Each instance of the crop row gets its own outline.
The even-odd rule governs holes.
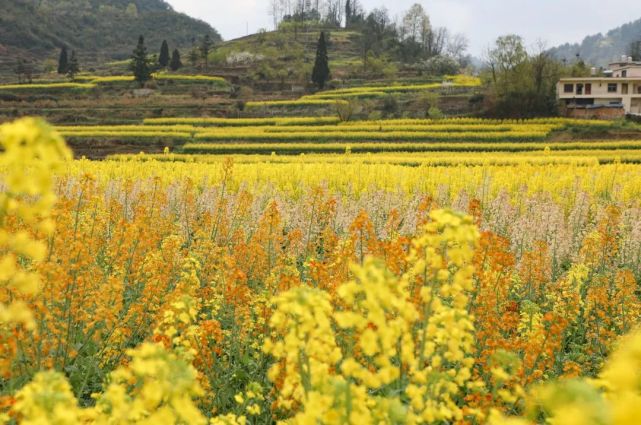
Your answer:
[[[75,79],[81,82],[39,82],[28,84],[10,84],[0,85],[0,90],[19,90],[23,91],[30,90],[81,89],[92,89],[100,84],[104,84],[120,82],[133,82],[135,77],[122,75],[114,76],[101,76],[81,75]],[[226,84],[226,80],[220,77],[201,75],[184,75],[162,74],[155,74],[153,78],[159,80],[183,81],[188,82],[205,82],[221,84]]]
[[[328,99],[350,97],[364,97],[369,96],[373,97],[380,96],[391,93],[401,93],[431,90],[452,87],[476,87],[480,85],[480,81],[476,78],[472,77],[463,77],[454,76],[449,78],[443,83],[413,84],[397,84],[382,86],[364,86],[354,87],[325,91],[312,95],[303,97],[303,99]]]
[[[278,164],[351,164],[361,162],[365,164],[386,164],[418,166],[422,165],[439,166],[483,165],[484,166],[529,164],[542,165],[565,164],[588,165],[618,163],[636,164],[641,163],[641,152],[598,150],[592,151],[560,151],[552,153],[540,152],[515,153],[507,152],[480,152],[470,153],[445,151],[426,154],[422,153],[389,152],[373,155],[353,152],[349,154],[324,153],[291,154],[279,152],[263,153],[234,156],[234,163],[247,164],[273,163]],[[231,153],[223,156],[211,154],[171,153],[164,154],[118,154],[109,156],[108,160],[121,161],[151,161],[187,163],[221,163],[227,161]]]
[[[515,132],[531,131],[534,132],[549,132],[553,130],[562,128],[564,125],[556,124],[515,124],[511,125],[493,124],[460,125],[454,124],[446,124],[430,123],[419,125],[390,125],[365,122],[361,125],[352,125],[348,126],[344,125],[308,126],[272,127],[266,127],[264,131],[272,133],[303,132],[409,132]]]
[[[343,93],[338,94],[333,92],[324,92],[312,95],[304,96],[300,99],[305,100],[315,100],[324,99],[328,100],[345,99],[352,99],[356,98],[360,99],[373,98],[379,98],[387,96],[389,94],[388,92],[376,90],[377,91],[363,91]]]
[[[150,138],[163,140],[170,139],[174,140],[183,139],[188,139],[191,137],[191,133],[181,132],[172,132],[146,131],[148,132],[136,131],[128,132],[124,131],[120,132],[116,131],[61,131],[60,134],[66,137],[76,139],[90,139],[95,138],[133,141],[142,139],[143,140],[150,139]]]
[[[121,131],[130,132],[139,131],[143,132],[150,131],[181,131],[207,134],[238,135],[250,134],[259,132],[266,133],[319,133],[386,132],[416,132],[481,133],[512,132],[548,132],[563,127],[559,125],[548,124],[480,125],[463,125],[449,124],[441,125],[437,124],[431,125],[388,125],[366,124],[359,126],[331,125],[262,125],[242,127],[231,127],[219,129],[214,129],[186,124],[165,125],[155,124],[140,125],[109,125],[87,126],[57,126],[56,129],[63,131]]]
[[[304,132],[276,133],[269,133],[261,131],[248,131],[244,132],[203,132],[195,135],[195,139],[217,141],[231,141],[235,140],[249,142],[282,141],[301,141],[320,142],[355,141],[359,142],[390,141],[450,141],[454,142],[473,141],[526,141],[545,140],[549,133],[545,131],[475,132],[363,132],[308,133]]]
[[[157,138],[186,139],[194,139],[203,141],[224,142],[240,141],[250,143],[275,142],[307,142],[311,143],[350,142],[365,145],[369,142],[398,142],[393,144],[398,146],[403,142],[445,142],[455,144],[473,141],[482,142],[495,142],[500,141],[509,142],[546,140],[548,132],[518,131],[496,132],[353,132],[343,132],[311,133],[307,132],[275,133],[260,131],[201,133],[176,130],[154,130],[134,129],[130,130],[104,129],[93,130],[95,129],[74,129],[60,130],[61,135],[78,138],[112,138],[121,140],[153,137]]]
[[[444,153],[437,155],[422,156],[404,154],[358,155],[314,154],[293,156],[285,154],[259,154],[234,157],[234,163],[245,164],[276,163],[281,164],[307,164],[318,163],[333,164],[361,162],[367,164],[387,164],[413,166],[461,166],[468,165],[499,166],[528,164],[541,165],[567,164],[582,165],[594,165],[611,162],[615,160],[625,163],[635,163],[641,161],[641,154],[612,156],[588,155],[520,155],[496,154],[481,156],[477,154],[472,155]],[[143,155],[119,154],[108,157],[110,161],[147,161],[201,163],[220,163],[226,161],[227,156],[192,154],[147,154]]]
[[[189,125],[171,125],[173,126],[155,125],[123,124],[125,125],[97,125],[93,126],[89,125],[60,126],[56,126],[55,129],[63,133],[76,132],[82,132],[86,133],[99,132],[128,133],[145,132],[151,131],[160,133],[191,132],[189,133],[200,131],[203,129]]]
[[[207,117],[185,117],[149,118],[144,120],[143,124],[164,125],[187,124],[199,126],[233,127],[254,126],[310,126],[335,125],[361,127],[437,126],[501,126],[524,125],[557,125],[561,126],[574,125],[597,127],[607,127],[612,125],[611,121],[597,120],[583,120],[557,117],[528,119],[521,120],[515,119],[454,118],[438,119],[405,119],[365,120],[340,122],[339,118],[334,116],[321,116],[317,117],[280,117],[258,118],[229,118]]]
[[[201,75],[174,74],[173,74],[154,74],[154,79],[161,80],[187,81],[215,82],[225,84],[226,84],[226,80],[224,78],[215,76]]]
[[[316,126],[326,124],[336,124],[340,122],[339,117],[330,116],[320,117],[294,117],[286,118],[282,117],[264,118],[227,118],[205,117],[183,118],[148,118],[143,121],[145,125],[173,125],[188,124],[198,126],[225,127],[267,126],[293,126],[312,125]]]
[[[204,75],[174,74],[169,74],[157,73],[152,75],[154,80],[191,81],[212,82],[221,83],[226,83],[225,79],[221,77]],[[95,84],[119,82],[134,82],[134,77],[130,75],[97,76],[89,75],[81,75],[76,77],[77,80],[84,81]]]
[[[435,120],[427,119],[394,119],[371,121],[355,121],[345,122],[344,125],[349,126],[358,126],[364,123],[387,125],[416,125],[435,124],[444,125],[448,124],[465,125],[500,125],[531,124],[546,125],[550,124],[567,125],[575,125],[595,127],[608,127],[613,125],[612,121],[598,120],[590,120],[555,117],[524,119],[500,119],[470,118],[465,117],[461,118],[447,118]]]
[[[22,90],[26,91],[31,90],[39,90],[44,89],[48,90],[55,89],[91,89],[96,87],[96,85],[92,83],[78,83],[67,82],[63,83],[43,83],[21,84],[16,84],[0,85],[0,90]]]
[[[374,86],[363,86],[332,90],[320,92],[314,95],[306,96],[306,98],[312,98],[333,96],[337,97],[345,95],[352,94],[375,92],[389,93],[402,92],[408,92],[430,90],[444,87],[442,83],[430,83],[428,84],[402,85]]]
[[[591,142],[529,143],[360,143],[356,144],[342,143],[274,143],[257,144],[237,143],[233,144],[197,143],[188,143],[182,149],[183,153],[202,154],[270,154],[274,152],[282,154],[321,153],[343,153],[347,152],[358,153],[407,152],[447,152],[451,153],[480,152],[548,152],[555,155],[559,152],[568,152],[575,151],[582,155],[592,151],[597,151],[601,155],[610,150],[632,151],[641,150],[641,141]]]
[[[347,102],[343,100],[323,99],[319,99],[299,98],[301,99],[287,100],[261,101],[251,101],[246,103],[246,108],[276,107],[288,107],[311,106],[335,106],[341,104],[347,104]]]
[[[445,76],[445,81],[452,83],[459,86],[476,87],[480,86],[482,83],[480,78],[468,75],[462,74],[457,75]]]

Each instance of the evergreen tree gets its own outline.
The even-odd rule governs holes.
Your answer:
[[[67,73],[68,67],[68,56],[67,47],[63,46],[60,53],[58,67],[57,73],[61,75],[63,75]]]
[[[152,64],[151,64],[147,54],[147,50],[144,44],[144,37],[140,35],[137,46],[133,52],[130,64],[130,69],[133,73],[135,80],[143,87],[145,83],[151,79],[152,75]]]
[[[168,44],[166,40],[163,40],[160,51],[158,62],[161,68],[166,68],[169,64],[170,58],[169,53],[169,49]]]
[[[190,51],[189,56],[189,61],[191,65],[193,68],[197,68],[200,56],[200,55],[197,48],[193,47]]]
[[[351,0],[347,0],[345,6],[345,26],[347,29],[350,25],[352,20],[352,9]]]
[[[634,62],[635,61],[640,61],[641,59],[641,40],[637,40],[630,43],[627,50],[627,55],[632,57]]]
[[[23,77],[25,73],[26,65],[26,63],[24,59],[18,59],[17,64],[15,70],[15,72],[18,77],[18,83],[21,84],[23,83]]]
[[[177,48],[173,52],[169,66],[172,71],[176,71],[182,67],[183,65],[181,61],[180,53],[179,52]]]
[[[206,71],[208,67],[208,56],[212,46],[211,40],[209,35],[208,34],[203,37],[203,40],[200,47],[201,53],[202,59],[203,57],[205,68]]]
[[[80,71],[79,63],[74,50],[72,50],[70,59],[68,63],[66,75],[72,80],[74,80],[77,73],[81,72]]]
[[[318,41],[315,62],[312,74],[312,80],[318,87],[321,91],[325,87],[325,83],[329,80],[330,75],[329,62],[326,41],[324,32],[322,32]]]

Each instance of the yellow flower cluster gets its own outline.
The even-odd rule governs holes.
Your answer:
[[[192,400],[194,397],[202,395],[202,390],[196,381],[196,372],[194,368],[175,354],[166,351],[160,345],[147,343],[127,352],[131,357],[129,364],[118,369],[111,374],[109,383],[103,393],[95,395],[96,405],[90,408],[80,408],[64,375],[58,372],[40,372],[16,394],[16,401],[12,412],[22,424],[76,425],[81,423],[102,425],[117,424],[207,424],[206,420]]]
[[[63,161],[70,159],[71,155],[64,142],[48,125],[41,121],[28,118],[0,126],[0,145],[4,151],[0,156],[0,164],[7,170],[3,179],[4,188],[0,195],[0,284],[14,293],[14,299],[9,303],[0,303],[0,330],[5,333],[11,326],[22,324],[32,329],[34,325],[30,311],[21,301],[21,296],[34,294],[39,291],[40,281],[38,274],[32,271],[30,265],[44,259],[46,247],[42,239],[53,232],[54,224],[49,215],[55,201],[51,171],[59,167]],[[12,234],[6,230],[7,222],[16,221],[20,223],[19,230]]]
[[[464,414],[457,404],[457,398],[467,390],[474,390],[480,385],[472,380],[474,341],[474,329],[473,320],[468,311],[468,293],[472,288],[473,265],[472,260],[479,234],[470,217],[463,217],[443,210],[431,213],[432,221],[426,225],[424,234],[413,241],[409,261],[411,265],[407,275],[410,291],[418,295],[417,303],[420,316],[417,343],[417,360],[410,370],[410,384],[406,391],[411,400],[410,405],[419,422],[460,421]]]
[[[251,382],[245,392],[236,394],[234,398],[237,404],[239,404],[249,416],[254,416],[262,414],[260,403],[266,399],[263,395],[263,389],[259,383],[255,382]]]
[[[344,358],[340,368],[346,378],[350,378],[372,390],[377,390],[392,383],[408,372],[408,368],[413,360],[413,351],[412,328],[419,316],[413,304],[408,301],[408,289],[406,280],[399,281],[394,275],[372,259],[366,259],[364,266],[354,266],[352,271],[356,279],[339,287],[338,294],[344,309],[335,313],[335,319],[339,328],[359,336],[352,350],[353,355]]]
[[[464,412],[459,404],[461,395],[481,387],[472,378],[474,344],[473,321],[467,311],[467,292],[472,289],[472,257],[479,234],[470,218],[439,209],[431,214],[431,221],[412,245],[407,273],[398,278],[373,259],[365,260],[364,265],[353,269],[355,280],[338,287],[336,305],[332,307],[329,294],[321,290],[304,287],[293,289],[279,296],[275,303],[276,308],[270,324],[277,338],[267,339],[264,349],[277,360],[270,373],[270,379],[277,385],[280,406],[290,410],[300,409],[293,417],[293,423],[353,424],[384,423],[433,423],[458,421],[477,412]],[[402,400],[409,400],[409,406],[404,406]]]
[[[195,294],[200,285],[200,281],[197,274],[200,267],[197,261],[190,258],[185,261],[177,287],[174,291],[177,299],[171,302],[169,308],[163,312],[162,319],[154,331],[154,339],[167,342],[168,348],[175,352],[188,362],[193,361],[195,355],[199,328],[195,325],[197,321],[202,302]]]
[[[71,387],[62,373],[51,371],[39,373],[25,386],[16,394],[16,402],[12,409],[20,424],[29,425],[50,425],[58,424],[73,425],[81,423],[92,417],[89,412],[84,412],[79,408]],[[8,421],[10,417],[5,417],[3,421]]]
[[[335,339],[331,321],[332,308],[329,295],[321,290],[305,287],[299,287],[284,293],[274,300],[276,309],[270,320],[274,336],[265,340],[264,351],[273,356],[276,362],[269,371],[269,378],[280,386],[277,401],[281,407],[288,410],[293,409],[299,404],[303,404],[311,392],[324,382],[341,358],[341,353]]]
[[[458,75],[446,76],[445,80],[454,84],[458,86],[477,87],[481,85],[481,81],[480,78],[468,75],[462,74],[456,74]]]
[[[641,379],[636,371],[641,367],[641,331],[638,330],[622,338],[619,346],[608,361],[597,380],[579,379],[562,381],[538,386],[527,396],[525,417],[521,418],[505,417],[494,410],[489,421],[490,425],[530,425],[540,422],[541,418],[545,418],[547,423],[553,425],[635,425],[641,423],[641,411],[637,408],[641,403]]]
[[[97,396],[95,424],[175,424],[182,423],[198,425],[207,422],[191,399],[204,394],[197,380],[197,373],[193,366],[183,360],[176,354],[166,351],[161,345],[145,343],[138,348],[129,351],[132,360],[126,367],[122,367],[113,372],[108,385],[103,393]]]

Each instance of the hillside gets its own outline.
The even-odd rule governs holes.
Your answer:
[[[107,59],[122,59],[129,55],[139,35],[144,35],[150,48],[159,47],[163,39],[167,39],[171,46],[190,46],[193,38],[209,34],[214,41],[220,41],[220,35],[207,23],[176,12],[165,1],[158,0],[0,0],[0,71],[13,65],[18,57],[40,60],[56,57],[58,49],[64,45],[78,51],[82,63],[88,64]]]
[[[552,54],[559,59],[573,60],[578,52],[586,63],[597,66],[605,66],[621,55],[628,53],[628,48],[630,43],[641,40],[641,19],[631,22],[609,31],[605,35],[600,33],[588,36],[579,44],[573,44],[567,43],[558,47],[551,49]]]
[[[358,69],[362,67],[359,54],[358,41],[361,35],[355,31],[338,29],[330,30],[311,27],[294,33],[278,31],[255,34],[222,43],[212,54],[210,61],[220,72],[226,69],[245,70],[244,74],[257,82],[266,81],[297,81],[301,83],[307,83],[312,68],[316,50],[316,44],[321,31],[326,31],[332,76],[336,78],[342,77],[352,69]]]

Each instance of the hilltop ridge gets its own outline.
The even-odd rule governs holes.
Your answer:
[[[621,55],[629,53],[629,48],[631,43],[641,40],[641,18],[613,29],[604,34],[600,33],[586,36],[581,43],[567,43],[556,47],[550,50],[550,51],[557,59],[571,61],[579,54],[582,60],[590,65],[599,66],[606,66]]]
[[[94,63],[100,60],[116,60],[128,57],[139,35],[145,35],[149,48],[156,49],[165,38],[173,47],[186,47],[191,45],[193,39],[208,34],[215,43],[221,40],[219,33],[207,23],[177,12],[167,3],[161,0],[0,0],[0,48],[0,70],[13,66],[18,58],[40,61],[49,58],[55,58],[60,48],[64,46],[77,51],[81,59],[81,63]]]

